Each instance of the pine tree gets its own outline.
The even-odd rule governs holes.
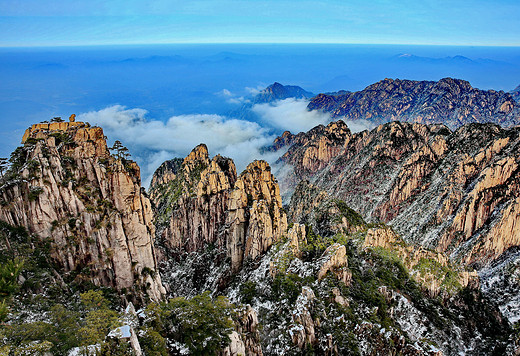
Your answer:
[[[114,154],[116,158],[120,160],[122,159],[126,159],[131,155],[128,153],[129,149],[122,145],[122,143],[118,140],[116,140],[113,146],[108,149],[115,152]]]

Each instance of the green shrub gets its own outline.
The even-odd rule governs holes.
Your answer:
[[[150,356],[168,356],[168,352],[165,338],[161,336],[158,332],[150,328],[144,328],[140,334],[139,338],[139,342],[143,351],[145,355]]]
[[[338,200],[334,200],[334,202],[336,206],[340,211],[342,216],[346,218],[349,224],[353,226],[366,226],[366,223],[360,214],[358,213],[353,209],[348,206],[347,205],[344,201]]]
[[[241,284],[239,290],[241,301],[242,303],[247,304],[251,304],[253,300],[257,293],[256,289],[257,285],[254,281],[245,281],[245,282]]]
[[[8,298],[17,291],[19,286],[17,280],[23,266],[23,260],[19,258],[15,258],[15,259],[8,261],[3,262],[0,266],[0,300],[4,300]]]
[[[273,281],[272,288],[274,298],[277,300],[287,299],[290,303],[294,303],[298,297],[301,292],[304,281],[301,277],[293,273],[288,273],[286,274],[280,273],[275,276]]]
[[[214,355],[230,343],[229,335],[233,329],[233,323],[231,319],[233,312],[233,307],[224,296],[212,300],[208,291],[191,299],[179,298],[170,299],[167,303],[156,304],[152,303],[147,308],[147,314],[149,318],[148,326],[159,332],[161,336],[170,340],[180,348],[186,348],[190,355]]]

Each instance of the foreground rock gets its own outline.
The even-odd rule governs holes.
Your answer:
[[[141,189],[139,168],[135,162],[110,155],[102,129],[80,122],[61,122],[34,125],[27,130],[23,138],[24,145],[12,153],[10,171],[1,179],[0,194],[0,219],[12,224],[27,227],[31,233],[50,243],[52,257],[60,268],[67,272],[76,274],[76,280],[133,292],[136,299],[160,299],[164,292],[158,272],[153,242],[155,230],[150,202]]]

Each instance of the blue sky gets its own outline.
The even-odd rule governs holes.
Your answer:
[[[71,0],[0,0],[0,46],[39,46],[162,43],[242,43],[247,42],[274,43],[334,43],[482,45],[520,46],[520,0],[483,1],[479,0],[374,1],[348,0],[333,1],[305,0],[294,1],[284,0],[166,0],[145,1],[119,0],[109,1],[91,0],[87,1]]]

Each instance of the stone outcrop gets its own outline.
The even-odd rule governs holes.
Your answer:
[[[157,168],[156,172],[153,176],[150,185],[153,187],[161,185],[174,180],[176,177],[176,173],[179,169],[183,162],[183,159],[177,158],[163,162],[159,168]],[[155,190],[150,190],[150,200],[157,200],[161,198],[153,195],[159,193]]]
[[[345,145],[351,140],[352,133],[343,121],[339,120],[326,126],[320,125],[307,132],[294,135],[287,131],[280,137],[275,140],[271,149],[277,150],[283,147],[288,147],[287,152],[278,159],[277,163],[289,165],[291,169],[281,177],[279,177],[281,190],[284,200],[289,198],[292,194],[296,185],[303,179],[311,177],[317,172],[325,168],[333,158],[343,151]]]
[[[235,325],[236,325],[237,330],[232,332],[230,336],[231,341],[228,347],[227,346],[221,354],[225,356],[253,355],[263,356],[262,348],[259,341],[258,318],[256,311],[247,305],[244,310],[239,311]]]
[[[296,257],[301,258],[302,254],[301,247],[307,245],[306,234],[306,230],[305,225],[296,223],[288,230],[287,235],[289,241],[289,245],[292,249],[293,253]]]
[[[229,227],[227,231],[227,244],[232,263],[232,268],[237,269],[246,257],[255,258],[262,254],[287,231],[287,218],[282,206],[282,202],[278,185],[271,173],[269,165],[264,161],[253,161],[239,177],[231,194],[229,206],[229,213],[227,223]]]
[[[348,267],[348,262],[346,254],[346,250],[345,246],[337,243],[334,243],[325,250],[320,260],[321,267],[319,269],[317,276],[318,280],[322,279],[326,276],[328,272],[332,272],[338,279],[349,286],[352,275]]]
[[[308,106],[308,110],[320,110],[330,113],[333,118],[343,118],[347,120],[367,120],[375,124],[380,124],[396,120],[410,122],[429,124],[442,123],[453,129],[468,123],[478,123],[491,122],[510,127],[520,124],[520,106],[510,93],[491,90],[486,91],[473,88],[467,81],[445,77],[437,82],[429,81],[419,81],[392,79],[387,78],[369,86],[361,91],[351,93],[345,92],[334,94],[320,94],[312,99]]]
[[[316,297],[312,289],[308,287],[303,287],[301,293],[295,303],[295,308],[292,313],[292,320],[293,324],[289,326],[289,333],[291,336],[293,342],[299,349],[303,350],[308,345],[313,345],[316,343],[315,328],[314,321],[311,315],[310,310],[312,307],[313,302]]]
[[[209,161],[207,149],[204,145],[198,145],[175,171],[160,170],[154,176],[153,181],[159,183],[151,186],[151,194],[157,210],[157,221],[160,240],[169,248],[188,252],[199,251],[212,244],[220,248],[225,248],[230,259],[232,269],[237,270],[247,258],[256,258],[267,250],[287,230],[287,219],[283,209],[278,185],[265,161],[254,161],[237,178],[236,169],[232,160],[218,155]],[[169,181],[161,176],[164,171],[173,179]]]
[[[367,230],[363,246],[366,248],[381,247],[395,254],[403,263],[415,280],[428,290],[430,296],[434,297],[438,295],[442,292],[448,295],[468,286],[475,289],[479,286],[478,274],[474,271],[468,271],[451,263],[446,255],[439,252],[428,250],[420,246],[407,245],[393,230],[387,227],[380,227],[378,228],[371,228]]]
[[[11,167],[0,183],[0,219],[14,225],[26,226],[33,235],[49,242],[52,256],[58,266],[68,273],[73,273],[78,281],[87,281],[99,286],[113,287],[119,290],[133,291],[138,301],[148,298],[159,300],[164,292],[157,270],[155,252],[153,244],[155,230],[150,202],[140,187],[140,169],[134,161],[117,159],[110,155],[102,129],[80,122],[61,122],[34,125],[27,130],[23,138],[24,146],[18,148],[11,156]]]
[[[162,169],[163,165],[155,173],[152,180],[155,184],[151,184],[150,195],[157,211],[156,220],[160,240],[167,248],[187,252],[192,252],[202,249],[209,244],[216,244],[220,246],[225,246],[225,239],[222,229],[226,222],[231,188],[236,180],[236,171],[232,160],[217,155],[210,161],[208,155],[207,147],[199,144],[184,160],[182,164],[173,166],[168,169]]]
[[[312,184],[308,180],[303,180],[297,186],[294,193],[291,198],[290,208],[288,212],[288,217],[289,221],[294,221],[311,226],[314,232],[322,236],[333,236],[337,234],[350,234],[365,229],[366,223],[360,214],[349,207],[342,201],[332,197],[325,191]]]
[[[22,138],[22,144],[26,142],[29,137],[36,139],[43,139],[47,137],[47,132],[53,132],[66,131],[70,128],[71,129],[84,127],[87,125],[82,122],[75,122],[75,120],[71,120],[70,122],[60,122],[42,123],[34,124],[29,128],[25,132]]]

